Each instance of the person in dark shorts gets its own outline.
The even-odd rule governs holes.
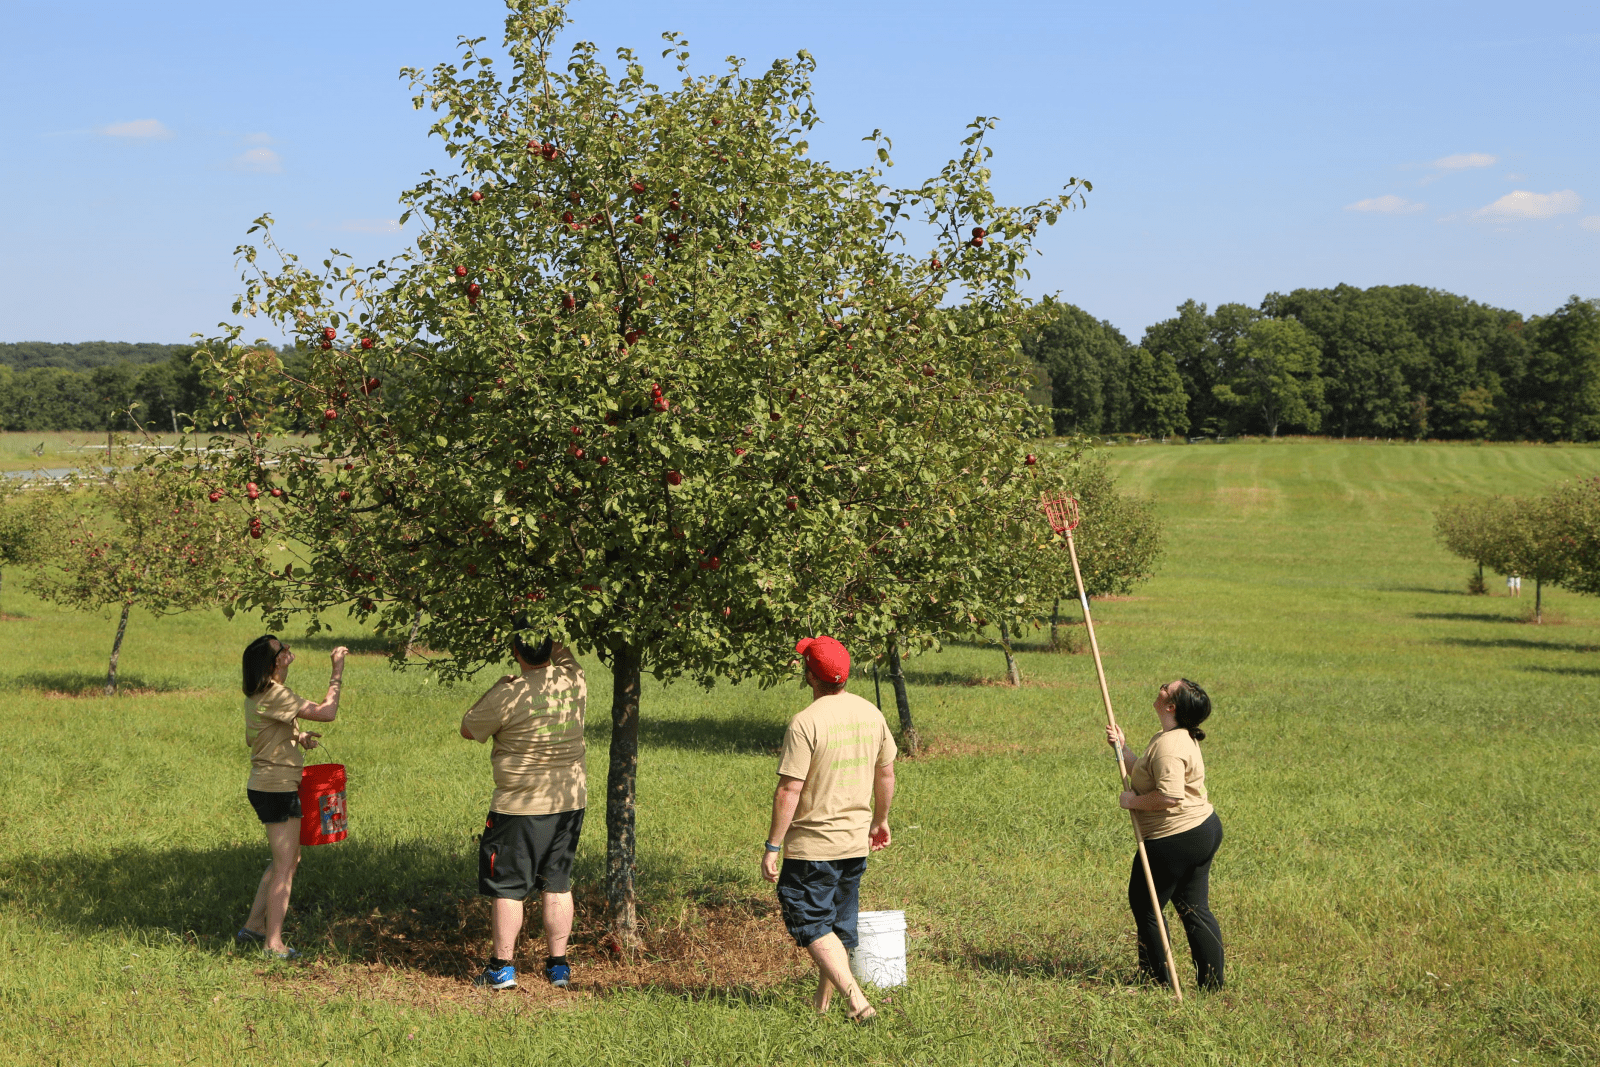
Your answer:
[[[544,976],[557,988],[567,988],[572,975],[565,953],[573,919],[571,871],[586,808],[584,723],[586,688],[584,673],[569,649],[546,638],[532,646],[514,635],[511,650],[521,670],[520,676],[503,676],[462,718],[460,736],[483,743],[493,739],[492,765],[496,787],[480,842],[478,892],[493,899],[491,958],[473,984],[494,989],[516,989],[515,946],[524,921],[524,900],[539,891],[548,956]]]
[[[1151,875],[1162,908],[1170,899],[1185,929],[1200,988],[1221,990],[1224,980],[1223,944],[1219,925],[1209,906],[1209,874],[1223,836],[1221,822],[1208,798],[1200,743],[1206,735],[1199,725],[1211,715],[1211,700],[1199,684],[1181,678],[1160,687],[1153,706],[1162,727],[1141,756],[1126,746],[1121,729],[1108,726],[1108,737],[1129,771],[1133,789],[1122,793],[1119,806],[1131,811],[1145,840]],[[1138,961],[1141,972],[1156,982],[1166,984],[1165,957],[1156,911],[1152,906],[1140,863],[1135,855],[1128,888],[1128,898],[1138,934]]]
[[[786,730],[762,870],[763,878],[774,883],[787,931],[819,967],[819,985],[813,1003],[818,1013],[826,1013],[835,989],[848,996],[851,1021],[867,1023],[877,1016],[851,973],[848,951],[856,947],[859,887],[869,851],[880,851],[892,842],[888,819],[893,797],[896,746],[881,712],[871,703],[844,691],[850,668],[849,652],[831,636],[802,639],[795,649],[803,658],[802,685],[811,688],[814,701],[794,717]]]
[[[265,827],[273,858],[259,885],[249,916],[234,938],[242,945],[261,945],[268,954],[280,959],[294,959],[298,954],[283,943],[282,929],[300,856],[299,833],[302,814],[299,793],[304,761],[302,751],[317,748],[320,734],[297,729],[296,719],[331,724],[337,715],[346,647],[336,647],[331,653],[332,675],[325,699],[319,704],[299,696],[285,685],[288,667],[294,662],[293,652],[274,635],[265,635],[252,642],[243,653],[245,740],[251,751],[251,770],[246,796]]]

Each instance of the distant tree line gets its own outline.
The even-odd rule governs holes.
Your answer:
[[[124,363],[143,365],[163,362],[176,355],[186,355],[194,350],[191,345],[95,341],[79,343],[30,342],[0,343],[0,363],[19,371],[43,367],[82,371]]]
[[[1343,437],[1600,440],[1600,300],[1572,297],[1561,308],[1532,320],[1449,293],[1417,286],[1340,287],[1269,294],[1259,307],[1183,303],[1175,316],[1148,327],[1135,345],[1113,326],[1069,304],[1046,300],[1037,310],[1040,325],[1024,347],[1049,376],[1055,429],[1059,433],[1173,435],[1320,433]]]

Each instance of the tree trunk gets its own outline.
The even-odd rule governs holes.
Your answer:
[[[888,637],[888,657],[890,677],[894,690],[901,734],[901,746],[907,756],[915,757],[920,747],[919,737],[912,719],[902,667],[897,634]]]
[[[613,650],[612,736],[610,741],[606,807],[606,887],[611,935],[617,950],[626,956],[643,947],[638,933],[634,881],[636,861],[635,812],[642,655],[633,645]]]
[[[1015,687],[1021,687],[1021,674],[1010,645],[1007,624],[1003,622],[1000,625],[1000,632],[1001,642],[1005,657],[1008,683]]]
[[[1536,577],[1535,624],[1542,624],[1542,581]]]
[[[116,690],[118,665],[121,647],[127,626],[131,605],[125,602],[122,606],[119,624],[110,657],[105,690],[105,695],[114,695]]]
[[[420,626],[421,612],[419,611],[413,620],[404,650],[403,658],[409,658],[415,647]]]
[[[1052,652],[1059,651],[1058,633],[1060,597],[1056,596],[1053,601],[1050,623],[1050,648]]]

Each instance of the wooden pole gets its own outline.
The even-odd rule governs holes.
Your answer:
[[[1136,842],[1138,855],[1160,932],[1166,967],[1173,992],[1178,1001],[1182,1002],[1183,996],[1171,948],[1162,908],[1150,868],[1145,843],[1134,813],[1129,811]],[[1082,578],[1071,529],[1065,532],[1095,664],[1099,684],[1109,725],[1113,727],[1117,725],[1098,646],[1087,596]],[[1131,781],[1124,763],[1122,753],[1113,745],[1119,778],[1124,789],[1132,789]]]

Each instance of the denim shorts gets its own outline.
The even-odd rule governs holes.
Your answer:
[[[819,861],[784,858],[776,890],[786,928],[798,946],[804,948],[831,932],[836,934],[846,949],[856,948],[860,882],[868,859],[864,856],[832,861]]]

